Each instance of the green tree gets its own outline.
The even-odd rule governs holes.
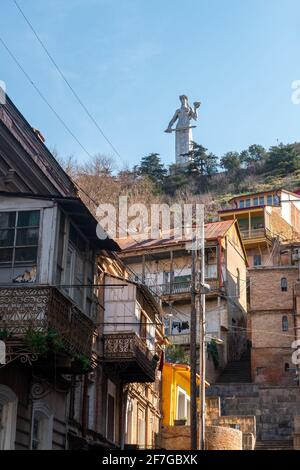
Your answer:
[[[237,152],[228,152],[221,158],[220,165],[229,173],[236,173],[241,167],[241,161],[240,154]]]
[[[135,171],[138,170],[139,175],[147,176],[155,183],[159,186],[163,183],[167,173],[166,169],[162,163],[160,157],[158,153],[152,153],[142,158],[140,165],[137,170],[135,166]]]
[[[199,176],[203,177],[206,176],[208,177],[217,172],[218,160],[217,156],[212,153],[207,153],[207,149],[201,145],[200,145],[193,141],[192,145],[192,149],[188,155],[190,159],[187,169],[187,173],[190,175]]]
[[[166,348],[165,355],[166,362],[170,363],[185,364],[189,365],[190,363],[190,359],[188,354],[186,350],[184,349],[182,345],[178,345],[172,344]]]
[[[245,166],[249,169],[256,169],[264,163],[267,156],[267,152],[265,148],[263,146],[254,144],[254,145],[249,146],[248,150],[243,151],[240,153],[240,157],[241,163],[246,165]]]
[[[164,180],[163,187],[163,191],[167,194],[172,196],[180,189],[182,189],[186,187],[188,183],[188,176],[186,170],[186,169],[179,165],[173,164],[169,166],[169,170],[168,174]]]
[[[268,154],[265,165],[265,169],[267,172],[271,172],[275,174],[286,174],[294,171],[300,168],[300,154],[295,145],[291,144],[285,145],[281,143],[280,145],[271,147]]]

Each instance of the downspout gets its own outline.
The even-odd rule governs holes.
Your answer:
[[[220,237],[218,237],[218,274],[219,288],[221,289],[223,285],[222,274],[222,238]]]
[[[298,332],[299,332],[297,319],[298,315],[298,312],[297,297],[295,294],[295,288],[293,288],[293,313],[294,333],[294,338],[296,342],[299,338],[299,336]],[[300,371],[298,363],[296,366],[297,372],[298,381],[297,379],[297,385],[300,386],[300,377],[299,375]]]
[[[128,387],[125,388],[123,383],[121,389],[121,395],[122,393],[121,400],[121,427],[120,446],[121,450],[124,450],[125,444],[126,420],[127,422],[127,411],[128,391]]]
[[[87,405],[88,385],[88,376],[86,373],[84,376],[83,390],[83,394],[82,413],[82,437],[85,438],[86,438],[87,432]]]
[[[170,426],[174,426],[174,406],[176,406],[176,402],[174,399],[174,388],[175,374],[175,370],[173,364],[172,367],[172,374],[171,391],[171,395],[170,406],[171,410],[170,421]]]

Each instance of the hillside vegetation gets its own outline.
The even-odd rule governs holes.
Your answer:
[[[205,203],[207,212],[206,216],[209,221],[215,219],[218,209],[227,205],[229,199],[235,195],[251,192],[256,192],[283,187],[291,191],[300,190],[300,142],[286,145],[280,144],[267,149],[259,145],[253,145],[241,152],[228,152],[220,158],[210,152],[202,146],[194,142],[193,147],[188,156],[190,161],[184,168],[173,164],[167,167],[163,164],[162,159],[158,153],[152,153],[142,158],[140,164],[130,169],[115,171],[114,160],[98,155],[85,164],[80,164],[72,157],[63,162],[65,169],[81,189],[81,196],[94,213],[99,203],[111,203],[117,205],[119,196],[127,195],[130,203],[140,202],[147,205],[151,203],[169,203],[200,202]]]

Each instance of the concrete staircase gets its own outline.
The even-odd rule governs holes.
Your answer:
[[[218,379],[217,383],[251,383],[251,368],[249,359],[241,359],[243,360],[229,362],[226,367],[222,372]]]
[[[273,440],[271,441],[256,441],[255,451],[256,450],[267,450],[276,451],[276,450],[280,451],[293,450],[293,441],[288,440],[284,441],[281,441]]]

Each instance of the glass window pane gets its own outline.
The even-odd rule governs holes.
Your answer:
[[[268,195],[267,198],[267,203],[268,205],[272,205],[273,203],[273,199],[272,195]]]
[[[245,202],[244,204],[244,200],[241,200],[239,204],[240,206],[240,208],[244,208]]]
[[[13,249],[1,248],[0,249],[0,263],[7,263],[12,262],[13,254]]]
[[[69,233],[69,238],[72,243],[76,246],[77,246],[77,232],[74,226],[71,223]]]
[[[4,247],[13,246],[14,244],[14,229],[9,229],[11,230],[0,230],[0,246]]]
[[[254,255],[254,266],[261,266],[261,255]]]
[[[254,207],[255,206],[259,205],[258,204],[258,197],[255,197],[253,200]]]
[[[15,253],[15,261],[16,263],[27,262],[33,262],[35,263],[37,259],[37,247],[31,248],[25,247],[27,248],[16,248]]]
[[[79,284],[83,283],[84,279],[84,260],[78,255],[76,256],[75,267],[75,278],[78,284]]]
[[[35,228],[37,229],[17,229],[17,233],[16,246],[33,245],[37,245],[38,241],[39,229]]]
[[[14,227],[15,226],[16,212],[0,212],[0,228]]]
[[[40,211],[36,210],[38,211],[22,211],[18,213],[18,227],[39,227]]]
[[[40,420],[35,415],[33,423],[32,443],[32,450],[38,450],[40,446],[39,435],[40,437]]]
[[[259,199],[259,203],[260,205],[264,205],[264,196],[261,196]]]
[[[246,199],[246,207],[250,207],[251,203],[251,200],[250,199]]]

